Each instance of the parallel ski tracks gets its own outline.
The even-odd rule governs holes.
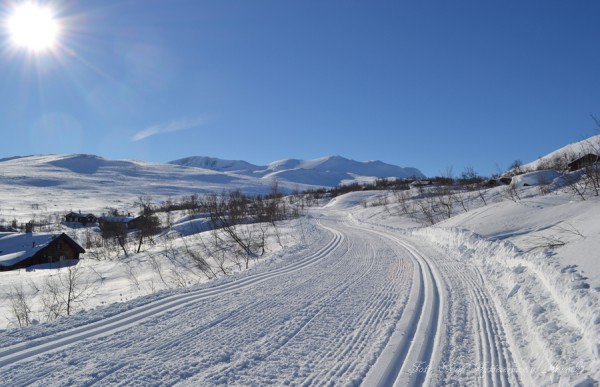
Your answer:
[[[263,374],[278,373],[278,370],[292,366],[281,361],[292,352],[295,357],[304,356],[306,363],[300,368],[311,370],[305,379],[294,379],[293,384],[306,386],[313,385],[330,385],[343,380],[346,374],[359,374],[364,372],[364,362],[360,362],[360,354],[367,352],[373,343],[373,339],[385,319],[391,320],[396,308],[387,307],[398,302],[402,292],[397,288],[410,279],[402,263],[396,264],[383,285],[375,285],[376,293],[366,295],[356,291],[372,284],[373,278],[381,278],[380,274],[390,261],[389,256],[383,257],[373,246],[358,235],[353,235],[344,230],[348,244],[348,249],[339,249],[337,258],[331,260],[334,266],[318,274],[314,281],[332,284],[316,293],[306,293],[294,289],[279,295],[284,299],[292,298],[304,300],[307,309],[298,311],[306,315],[292,328],[275,328],[275,332],[271,332],[266,340],[270,341],[274,337],[280,337],[254,366],[262,371],[254,370],[254,377],[257,372]],[[217,384],[219,376],[244,372],[235,363],[225,368],[217,368],[200,381],[201,384]],[[331,345],[321,345],[312,349],[309,356],[304,352],[306,343],[314,342],[320,339]],[[340,311],[349,310],[343,306],[349,303],[360,304],[362,308],[350,308],[355,312],[350,315],[345,315]],[[331,359],[336,359],[335,367],[331,367]]]
[[[473,322],[473,330],[477,335],[476,345],[477,358],[475,359],[477,384],[483,386],[499,386],[520,385],[518,371],[511,353],[508,347],[506,336],[499,317],[487,291],[481,273],[474,267],[465,267],[464,263],[458,262],[447,262],[444,266],[445,274],[454,278],[454,286],[461,286],[466,292],[468,299],[469,304],[472,308]]]
[[[465,263],[451,260],[433,249],[426,249],[432,256],[425,255],[405,239],[382,227],[365,227],[353,221],[353,226],[369,232],[385,236],[407,250],[417,264],[415,270],[415,278],[407,310],[398,322],[397,331],[365,380],[365,385],[374,386],[409,386],[443,384],[445,380],[440,378],[442,367],[455,367],[458,373],[464,368],[471,376],[474,384],[484,386],[506,386],[522,384],[501,320],[480,272],[474,267],[465,267]],[[440,364],[443,347],[449,345],[444,326],[448,316],[458,312],[457,307],[470,311],[469,327],[452,327],[456,331],[469,332],[474,338],[472,348],[462,348],[471,351],[471,364]],[[465,299],[456,299],[453,305],[447,301],[450,295],[446,292],[464,290]]]
[[[480,273],[474,268],[463,268],[460,262],[445,261],[434,251],[427,255],[428,249],[387,229],[366,227],[342,217],[316,221],[329,234],[324,245],[305,257],[276,269],[252,274],[227,283],[168,296],[105,319],[0,349],[0,370],[8,371],[19,362],[40,363],[38,367],[11,377],[10,384],[23,385],[42,380],[57,380],[50,356],[70,358],[76,353],[79,361],[98,372],[87,375],[86,385],[119,383],[125,380],[151,384],[154,375],[160,380],[180,381],[183,373],[188,385],[261,384],[317,385],[360,384],[377,387],[433,385],[443,383],[438,373],[444,345],[448,345],[445,324],[457,305],[451,305],[448,289],[459,289],[465,300],[456,299],[457,304],[468,311],[468,333],[475,343],[465,356],[481,366],[481,372],[469,379],[478,386],[506,386],[520,383],[517,375],[508,372],[514,366],[500,319]],[[111,350],[126,360],[95,359],[95,354]],[[166,379],[156,365],[165,363],[177,369]],[[171,314],[182,315],[176,320],[178,333],[170,333]],[[134,343],[125,331],[134,326],[139,330]],[[132,364],[145,350],[150,354],[147,360]],[[85,346],[87,354],[77,350],[77,346]],[[290,364],[289,359],[302,360],[297,364]],[[160,354],[160,360],[152,359],[153,354]]]
[[[41,355],[68,346],[73,345],[84,340],[116,333],[129,328],[140,323],[147,318],[168,312],[194,302],[228,293],[239,291],[251,286],[255,286],[270,279],[298,271],[315,264],[341,245],[345,239],[342,233],[325,226],[320,226],[332,233],[332,237],[325,246],[302,260],[286,266],[267,272],[242,278],[238,280],[209,288],[189,291],[185,293],[169,296],[164,298],[116,315],[112,317],[47,336],[0,349],[0,367],[4,367],[17,362]]]
[[[442,322],[443,297],[441,295],[441,282],[428,260],[413,247],[392,233],[361,227],[364,232],[372,233],[386,238],[408,253],[410,257],[415,263],[414,282],[410,293],[408,305],[401,317],[387,347],[383,351],[379,360],[365,380],[365,385],[381,387],[428,385],[436,366],[435,351],[438,344],[442,339],[440,334]]]
[[[52,384],[61,379],[54,366],[68,359],[66,365],[73,361],[83,366],[75,370],[78,380],[87,385],[122,383],[127,380],[143,384],[158,380],[170,380],[168,384],[179,382],[182,376],[189,377],[188,385],[212,385],[232,383],[269,383],[270,377],[285,383],[304,385],[331,385],[343,380],[360,381],[370,366],[364,357],[371,358],[382,331],[400,316],[399,307],[407,302],[414,267],[410,259],[395,257],[389,243],[374,242],[357,231],[318,221],[320,227],[331,235],[324,246],[305,258],[275,270],[256,274],[210,288],[169,296],[103,320],[0,349],[0,369],[12,385],[23,385],[41,381]],[[287,379],[281,379],[281,370],[291,366],[298,369]],[[169,315],[176,315],[177,333],[170,333],[173,322]],[[135,341],[126,330],[135,326]],[[297,364],[289,364],[289,357],[303,360]],[[98,355],[113,351],[113,357]],[[240,302],[231,302],[239,296]],[[159,361],[153,354],[160,354]]]

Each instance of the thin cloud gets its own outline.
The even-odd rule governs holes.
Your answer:
[[[132,141],[136,142],[155,135],[160,134],[174,132],[193,128],[205,125],[210,121],[206,118],[198,118],[179,120],[173,121],[167,124],[157,125],[151,126],[144,129],[138,132],[132,137]]]

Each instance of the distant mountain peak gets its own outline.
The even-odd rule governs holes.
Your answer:
[[[172,164],[208,169],[245,175],[263,179],[278,179],[292,183],[334,187],[346,183],[354,181],[362,181],[379,178],[408,178],[412,177],[421,178],[425,176],[416,168],[405,168],[385,163],[379,160],[362,162],[349,159],[338,155],[333,155],[308,160],[294,159],[285,159],[276,161],[264,166],[255,165],[245,161],[235,160],[225,160],[213,157],[201,156],[194,156],[172,161]]]

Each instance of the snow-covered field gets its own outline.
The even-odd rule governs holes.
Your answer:
[[[507,187],[501,186],[467,194],[446,219],[425,227],[422,218],[404,216],[398,193],[382,191],[355,192],[319,203],[299,219],[287,221],[267,230],[266,253],[244,269],[243,262],[230,261],[225,274],[211,276],[198,270],[183,252],[209,243],[211,231],[202,231],[202,219],[179,216],[173,228],[185,237],[160,236],[140,252],[118,260],[82,259],[78,265],[94,284],[71,316],[44,323],[41,294],[31,312],[38,323],[24,329],[12,328],[9,296],[1,303],[6,329],[0,332],[0,380],[7,385],[330,385],[400,386],[409,385],[597,385],[600,378],[600,269],[598,265],[600,246],[600,198],[590,195],[585,201],[561,187],[559,175],[551,189],[541,189],[534,172],[514,180],[519,199],[509,198]],[[50,277],[60,278],[69,268],[2,272],[1,292],[6,295],[18,284],[31,293]],[[28,212],[13,199],[14,212]],[[545,172],[544,185],[553,174]]]

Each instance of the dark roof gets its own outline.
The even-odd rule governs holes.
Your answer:
[[[128,216],[103,216],[99,218],[99,219],[105,222],[118,223],[128,223],[136,218]]]
[[[65,233],[59,234],[49,234],[45,233],[41,234],[33,233],[0,233],[0,266],[12,266],[26,259],[35,255],[36,253],[50,245],[55,241],[62,240],[74,247],[80,253],[85,253],[84,249]]]
[[[568,165],[574,165],[583,161],[590,161],[595,162],[599,160],[600,158],[600,156],[595,154],[590,154],[587,154],[576,159],[569,163]]]

